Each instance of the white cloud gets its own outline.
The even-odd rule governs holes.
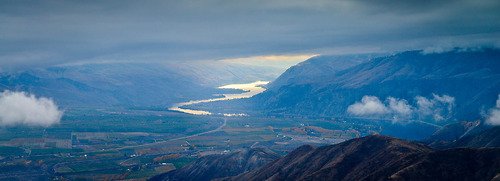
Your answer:
[[[405,99],[401,99],[399,100],[395,98],[390,97],[388,98],[389,102],[389,108],[394,112],[398,114],[405,115],[410,115],[413,113],[413,109],[411,105],[409,105],[407,101]]]
[[[53,124],[59,123],[62,116],[63,112],[59,110],[57,105],[50,99],[43,97],[37,98],[32,94],[28,94],[24,92],[17,92],[5,91],[0,94],[0,125],[4,126],[17,125],[21,125],[40,126],[47,127]]]
[[[389,108],[391,111],[393,116],[393,120],[394,122],[398,122],[411,119],[411,117],[414,111],[413,112],[413,107],[410,105],[408,103],[405,99],[398,99],[390,97],[388,99],[387,97],[386,103],[388,100],[389,104]]]
[[[486,119],[486,123],[492,125],[500,125],[500,96],[499,94],[499,98],[496,102],[496,107],[493,108],[489,110],[489,114],[488,114]]]
[[[407,100],[389,97],[385,100],[385,104],[381,102],[379,98],[374,96],[364,96],[361,101],[349,106],[347,111],[353,115],[364,116],[373,116],[381,118],[389,118],[396,122],[404,122],[412,119],[427,120],[442,121],[450,119],[455,105],[455,98],[447,95],[440,96],[435,94],[434,93],[432,98],[427,98],[420,96],[415,97],[416,103],[416,107],[409,104]]]
[[[447,95],[440,96],[435,94],[433,94],[433,98],[432,99],[428,99],[424,97],[418,96],[414,98],[417,100],[417,113],[419,117],[417,118],[421,119],[425,119],[430,116],[434,119],[434,120],[439,121],[445,120],[450,118],[453,111],[453,107],[455,106],[455,98]]]
[[[385,114],[389,112],[388,108],[380,101],[378,97],[372,96],[364,96],[361,101],[349,106],[347,111],[353,114],[358,115],[370,115]]]
[[[428,99],[424,97],[419,96],[415,97],[415,98],[417,102],[418,109],[420,114],[424,115],[428,115],[432,114],[432,108],[434,104]]]

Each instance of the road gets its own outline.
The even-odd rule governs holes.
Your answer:
[[[224,120],[223,124],[215,129],[204,132],[191,135],[187,136],[180,137],[174,138],[167,140],[159,142],[152,143],[140,145],[128,146],[123,147],[104,150],[92,151],[91,152],[99,152],[111,150],[119,150],[131,148],[141,147],[146,146],[150,146],[158,144],[161,144],[170,141],[180,140],[198,136],[215,132],[220,131],[227,125],[227,120],[225,117]],[[57,163],[57,164],[53,166],[52,165],[50,171],[51,169],[54,173],[54,168],[56,168],[60,166],[62,164],[68,164],[66,163]],[[95,162],[102,162],[102,160],[93,160],[89,161],[82,161],[82,163]],[[121,158],[114,158],[113,161],[123,159]],[[123,160],[125,161],[120,162],[120,165],[124,162],[128,160],[129,159]],[[89,153],[90,152],[85,152],[85,153]],[[107,160],[110,161],[112,160]],[[0,177],[2,176],[1,174]]]
[[[148,146],[150,146],[165,143],[171,141],[187,139],[189,138],[198,136],[206,134],[213,133],[219,131],[221,131],[227,124],[227,120],[228,119],[224,118],[224,121],[222,125],[217,128],[216,129],[204,132],[191,135],[182,137],[173,138],[171,139],[158,142],[145,144],[142,145],[126,146],[118,148],[117,149],[117,150],[121,150],[125,149],[141,147]],[[102,151],[101,149],[100,151]]]

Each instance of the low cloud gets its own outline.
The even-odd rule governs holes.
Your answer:
[[[347,111],[353,114],[358,115],[373,115],[384,114],[389,113],[389,109],[382,103],[378,97],[372,96],[364,96],[361,101],[362,102],[357,102],[353,105],[349,106]]]
[[[389,104],[388,108],[391,110],[392,116],[393,121],[398,122],[405,120],[411,119],[412,115],[414,111],[412,106],[408,104],[408,102],[404,99],[398,99],[390,97],[388,97],[386,102],[389,102]]]
[[[499,98],[496,102],[496,107],[493,108],[489,110],[489,114],[488,112],[486,119],[486,123],[492,125],[500,125],[500,96],[499,94]]]
[[[432,99],[428,99],[424,97],[419,96],[415,97],[416,102],[417,106],[417,110],[416,113],[418,114],[418,118],[421,119],[427,119],[430,115],[434,120],[439,121],[447,120],[447,119],[451,118],[451,114],[455,105],[455,98],[447,95],[440,96],[435,94],[433,94],[433,98]]]
[[[54,124],[59,123],[62,116],[63,112],[59,110],[57,105],[50,99],[44,97],[36,98],[33,94],[29,94],[24,92],[17,92],[5,91],[0,94],[0,125],[3,126],[22,125],[47,127]]]
[[[424,120],[445,121],[450,119],[455,105],[455,98],[447,95],[440,96],[435,94],[434,93],[432,98],[427,98],[420,96],[415,97],[416,106],[409,105],[408,100],[389,97],[383,102],[378,97],[372,96],[364,96],[361,101],[349,106],[347,112],[354,115],[361,116],[372,116],[380,118],[386,118],[391,119],[395,122],[405,122],[413,119]],[[499,119],[500,117],[500,109],[499,111]]]

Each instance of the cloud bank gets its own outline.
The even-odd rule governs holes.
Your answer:
[[[420,0],[400,0],[396,1],[382,0],[277,0],[273,1],[263,0],[231,1],[212,0],[166,1],[153,0],[148,2],[128,0],[90,1],[51,1],[2,0],[0,4],[0,62],[0,68],[6,70],[21,67],[89,61],[125,60],[138,61],[207,60],[213,60],[257,56],[297,54],[315,54],[385,52],[424,49],[428,52],[439,52],[458,46],[500,46],[500,0]]]
[[[445,121],[451,118],[451,114],[455,105],[455,98],[447,95],[440,96],[435,94],[434,93],[432,98],[427,98],[420,96],[415,97],[416,106],[410,105],[407,100],[388,97],[383,103],[377,96],[363,96],[361,102],[357,102],[349,106],[347,110],[348,113],[359,116],[369,116],[379,118],[388,118],[393,120],[393,122],[407,122],[413,119],[424,120],[432,120],[436,122]]]
[[[59,123],[62,116],[63,112],[59,110],[57,105],[50,99],[42,97],[37,98],[32,94],[28,94],[24,92],[17,92],[5,91],[0,94],[0,125],[5,126],[22,125],[47,127],[54,124]]]
[[[499,94],[499,98],[496,102],[496,107],[493,108],[489,110],[489,112],[486,118],[486,123],[492,125],[500,125],[500,96]]]

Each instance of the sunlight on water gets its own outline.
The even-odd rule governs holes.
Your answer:
[[[170,108],[168,109],[170,110],[182,112],[191,114],[200,115],[211,115],[213,114],[207,111],[198,110],[184,109],[179,107],[193,104],[209,102],[224,100],[238,99],[243,98],[249,98],[266,90],[262,87],[257,87],[260,85],[265,85],[269,83],[269,81],[256,81],[256,82],[245,84],[232,84],[219,87],[217,88],[222,89],[240,89],[246,91],[246,92],[238,94],[223,94],[224,97],[220,98],[209,99],[201,100],[197,100],[186,102],[176,104]],[[246,114],[223,114],[221,115],[228,116],[246,116]]]

